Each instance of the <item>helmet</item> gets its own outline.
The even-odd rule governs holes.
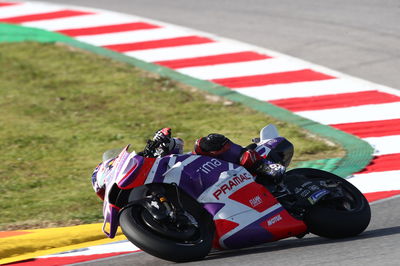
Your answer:
[[[101,163],[95,168],[91,178],[92,186],[98,196],[103,200],[104,200],[105,192],[105,180],[111,171],[113,167],[113,163],[115,159],[116,158],[113,158]]]

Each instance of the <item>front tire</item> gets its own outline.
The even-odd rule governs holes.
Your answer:
[[[371,217],[371,210],[368,202],[362,193],[354,186],[346,180],[334,174],[321,170],[310,168],[299,168],[287,172],[287,175],[300,175],[310,179],[330,180],[339,183],[341,188],[345,191],[345,196],[339,203],[336,199],[335,202],[327,200],[322,200],[308,210],[304,217],[304,221],[308,227],[310,232],[317,235],[328,238],[342,238],[355,236],[363,232],[369,224]]]
[[[202,259],[207,256],[211,248],[214,235],[214,226],[212,218],[199,203],[181,191],[181,201],[185,210],[197,224],[196,228],[196,232],[186,239],[180,239],[167,234],[163,234],[153,229],[148,222],[149,216],[146,209],[140,205],[134,205],[123,210],[120,214],[120,225],[125,236],[135,245],[144,251],[154,256],[167,260],[177,262],[182,262]],[[173,192],[166,196],[173,204],[179,204],[172,199]]]

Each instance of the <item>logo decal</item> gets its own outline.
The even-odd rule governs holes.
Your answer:
[[[328,190],[324,189],[321,190],[312,194],[308,199],[311,204],[314,204],[324,196],[330,193]]]
[[[223,164],[218,160],[216,159],[211,159],[211,160],[205,163],[199,168],[195,171],[197,172],[201,172],[207,174],[208,174],[213,170],[217,168]]]
[[[255,207],[261,204],[262,204],[263,201],[262,200],[260,196],[257,196],[249,200],[249,204],[250,203],[252,207]]]
[[[270,226],[282,220],[283,219],[279,213],[278,215],[271,218],[272,219],[267,220],[267,225]]]
[[[221,185],[213,194],[213,195],[218,201],[221,194],[225,194],[231,190],[238,186],[247,180],[253,180],[252,177],[250,177],[245,174],[242,174],[238,176],[235,176],[228,181]]]

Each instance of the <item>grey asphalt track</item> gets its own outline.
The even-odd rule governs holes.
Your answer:
[[[328,1],[306,0],[282,0],[278,1],[268,0],[145,0],[48,0],[52,2],[107,9],[155,19],[204,31],[253,44],[307,60],[348,74],[395,88],[400,90],[400,0],[332,0]],[[302,239],[288,239],[245,250],[215,253],[203,261],[190,263],[184,265],[352,265],[400,265],[400,197],[377,203],[372,206],[372,221],[366,232],[355,238],[337,241],[329,240],[310,235]],[[174,264],[153,257],[143,252],[86,263],[78,265],[165,265]]]
[[[333,265],[360,266],[385,265],[398,266],[400,261],[400,234],[399,213],[400,197],[398,198],[389,200],[375,204],[371,206],[373,216],[370,225],[364,233],[357,237],[341,240],[331,240],[318,237],[314,235],[309,235],[302,239],[291,238],[248,249],[223,252],[213,253],[204,260],[196,262],[184,263],[179,265],[198,265],[221,266],[225,265],[229,266],[238,265],[294,265],[298,266],[321,265]],[[84,263],[76,264],[81,266],[150,265],[158,266],[161,265],[173,265],[174,263],[162,260],[142,252]]]
[[[400,0],[332,0],[326,1],[308,0],[169,0],[50,0],[46,2],[53,2],[101,8],[137,15],[189,27],[246,42],[287,54],[358,77],[395,88],[400,90]]]

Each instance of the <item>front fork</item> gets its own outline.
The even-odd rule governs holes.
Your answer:
[[[159,220],[163,220],[169,218],[173,218],[175,215],[172,205],[170,203],[164,195],[157,193],[152,193],[144,199],[143,203],[143,207],[147,209],[148,212],[152,215],[154,219]]]
[[[150,194],[145,198],[142,205],[152,216],[156,221],[163,222],[174,223],[177,228],[185,228],[193,224],[190,218],[183,208],[180,199],[179,191],[180,190],[176,189],[176,202],[174,203],[169,200],[166,195],[164,188],[160,186],[159,188],[157,185],[156,189],[152,190]]]

